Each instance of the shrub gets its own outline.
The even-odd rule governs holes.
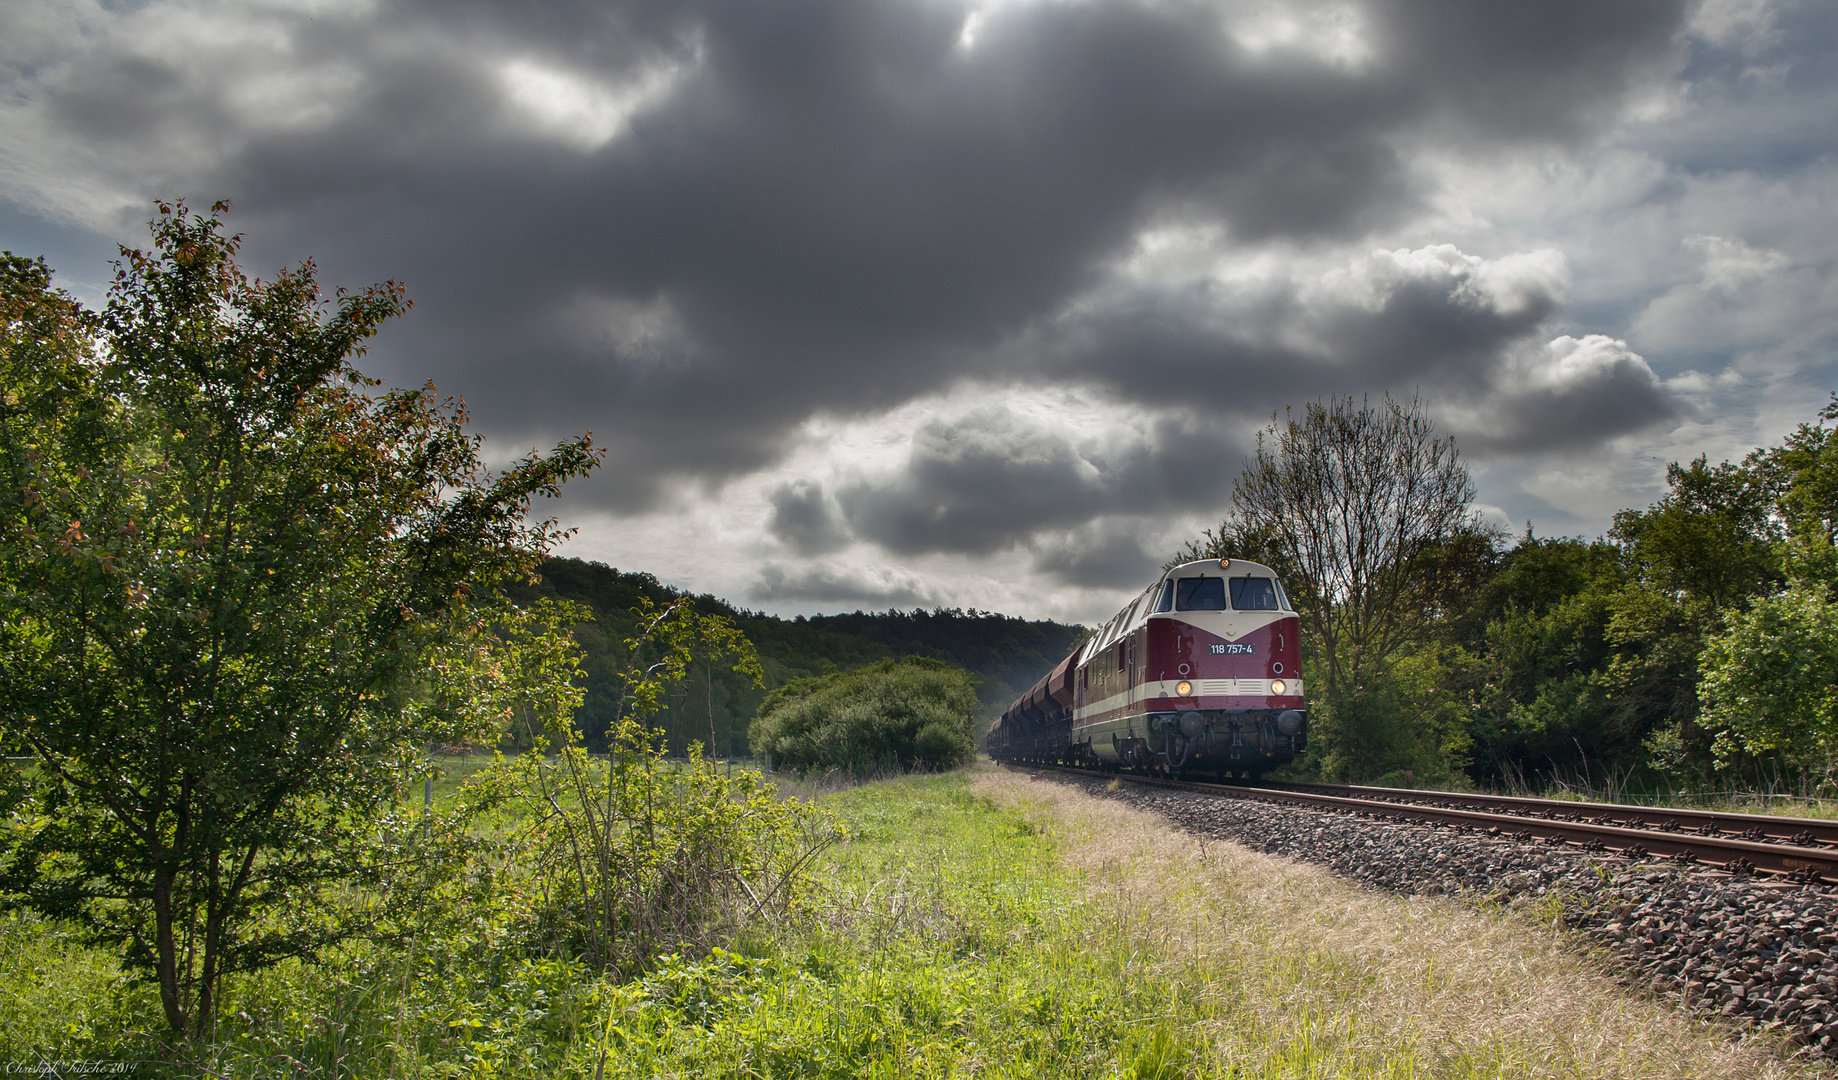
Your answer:
[[[524,744],[552,747],[552,754],[524,754],[481,775],[475,794],[481,807],[507,802],[524,810],[521,838],[536,861],[536,911],[552,945],[600,970],[629,975],[643,971],[659,956],[675,951],[699,955],[755,921],[778,921],[798,906],[813,856],[838,835],[830,818],[809,805],[783,798],[755,772],[723,777],[693,743],[687,763],[670,763],[656,733],[644,724],[697,658],[708,672],[718,658],[737,672],[756,676],[760,666],[751,646],[722,614],[702,615],[683,599],[659,609],[644,596],[633,610],[639,631],[625,642],[629,664],[621,674],[623,715],[607,734],[608,757],[588,756],[573,720],[584,693],[572,680],[580,676],[581,649],[564,627],[588,617],[580,606],[546,599],[502,618],[486,677],[477,684],[489,707],[525,729]]]
[[[1791,762],[1830,770],[1833,750],[1838,747],[1838,605],[1827,599],[1823,586],[1800,584],[1779,595],[1757,599],[1749,610],[1731,613],[1724,633],[1710,636],[1700,662],[1700,690],[1705,726],[1719,733],[1715,752],[1725,767],[1743,753],[1761,755],[1775,751]]]
[[[601,970],[631,976],[647,970],[657,957],[674,951],[699,956],[718,944],[731,943],[747,924],[774,924],[799,911],[810,883],[811,858],[840,836],[832,819],[812,805],[783,797],[755,771],[725,776],[693,746],[688,762],[670,763],[652,733],[629,717],[610,736],[612,752],[606,760],[591,758],[575,745],[550,758],[529,753],[496,769],[494,795],[509,795],[526,809],[522,839],[536,862],[536,913],[546,943]]]
[[[952,767],[969,760],[974,752],[974,726],[977,704],[975,675],[936,660],[912,657],[878,663],[853,671],[791,683],[768,696],[749,731],[754,752],[770,754],[778,766],[798,772],[839,770],[854,775]]]

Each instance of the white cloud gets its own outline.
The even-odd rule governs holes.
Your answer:
[[[1692,33],[1714,44],[1732,46],[1771,44],[1775,15],[1780,5],[1778,0],[1701,0],[1690,21],[1690,29]]]
[[[597,150],[623,133],[637,115],[664,102],[685,75],[685,66],[671,60],[655,60],[625,74],[617,81],[596,78],[533,58],[515,58],[503,64],[498,73],[509,102],[523,113],[534,129],[582,153]]]
[[[1698,355],[1711,350],[1725,353],[1744,369],[1774,376],[1790,376],[1830,366],[1829,342],[1838,332],[1838,270],[1827,256],[1809,264],[1776,249],[1756,247],[1738,237],[1697,234],[1682,239],[1681,247],[1696,259],[1696,274],[1653,299],[1634,319],[1631,332],[1652,348]]]
[[[145,212],[150,189],[162,195],[259,138],[298,135],[327,125],[347,109],[364,84],[364,72],[349,57],[299,48],[299,38],[319,21],[334,23],[365,18],[375,6],[367,2],[228,3],[200,0],[150,4],[119,13],[95,4],[9,6],[0,26],[0,196],[54,220],[106,229],[126,211]],[[113,112],[110,144],[87,141],[71,115]]]
[[[1278,2],[1245,3],[1228,10],[1225,32],[1238,46],[1254,56],[1274,52],[1294,52],[1318,58],[1347,69],[1357,69],[1371,62],[1375,54],[1361,9],[1351,3],[1301,3],[1285,0]]]
[[[1588,335],[1580,339],[1565,335],[1551,340],[1542,349],[1528,350],[1518,355],[1506,366],[1502,389],[1509,393],[1532,392],[1567,393],[1599,385],[1610,379],[1629,376],[1640,382],[1658,382],[1644,358],[1628,349],[1627,342],[1602,335]]]

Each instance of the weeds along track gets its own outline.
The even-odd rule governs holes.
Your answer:
[[[1151,809],[1196,834],[1232,840],[1258,850],[1317,864],[1374,887],[1405,894],[1444,894],[1531,912],[1584,934],[1606,952],[1629,985],[1736,1028],[1772,1030],[1816,1059],[1838,1062],[1838,892],[1823,876],[1838,854],[1798,844],[1674,833],[1661,822],[1645,827],[1560,820],[1429,803],[1360,799],[1315,792],[1177,782],[1085,772],[1038,768],[1027,771]],[[1737,859],[1753,859],[1749,847],[1716,849],[1718,841],[1813,855],[1819,867],[1756,871]],[[1557,803],[1525,810],[1593,814],[1597,804]],[[1615,837],[1602,829],[1620,829],[1631,836]],[[1711,815],[1748,821],[1750,815]],[[1682,822],[1681,811],[1660,812]]]

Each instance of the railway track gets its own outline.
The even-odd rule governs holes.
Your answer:
[[[1736,874],[1757,873],[1838,884],[1838,823],[1809,819],[1395,789],[1318,785],[1248,786],[1180,780],[1053,766],[1038,766],[1073,775],[1112,776],[1129,783],[1253,800],[1305,805],[1371,817],[1421,822],[1523,842],[1539,840],[1637,859],[1666,858],[1682,864],[1706,866]]]

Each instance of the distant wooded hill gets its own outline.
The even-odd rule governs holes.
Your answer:
[[[734,607],[708,594],[690,597],[700,611],[727,614],[755,645],[767,669],[767,687],[758,690],[730,671],[696,670],[671,698],[663,714],[654,721],[666,733],[673,751],[683,751],[692,739],[708,744],[712,717],[716,754],[746,754],[748,725],[767,690],[797,678],[850,669],[885,658],[913,655],[940,659],[980,675],[979,700],[984,717],[992,717],[1063,658],[1085,628],[973,610],[946,609],[841,614],[787,619]],[[660,605],[688,595],[643,572],[624,572],[596,562],[554,558],[541,566],[541,583],[512,593],[520,603],[547,594],[587,605],[596,619],[575,629],[585,652],[586,698],[576,724],[596,747],[616,713],[623,640],[631,635],[635,621],[630,611],[644,595]]]

